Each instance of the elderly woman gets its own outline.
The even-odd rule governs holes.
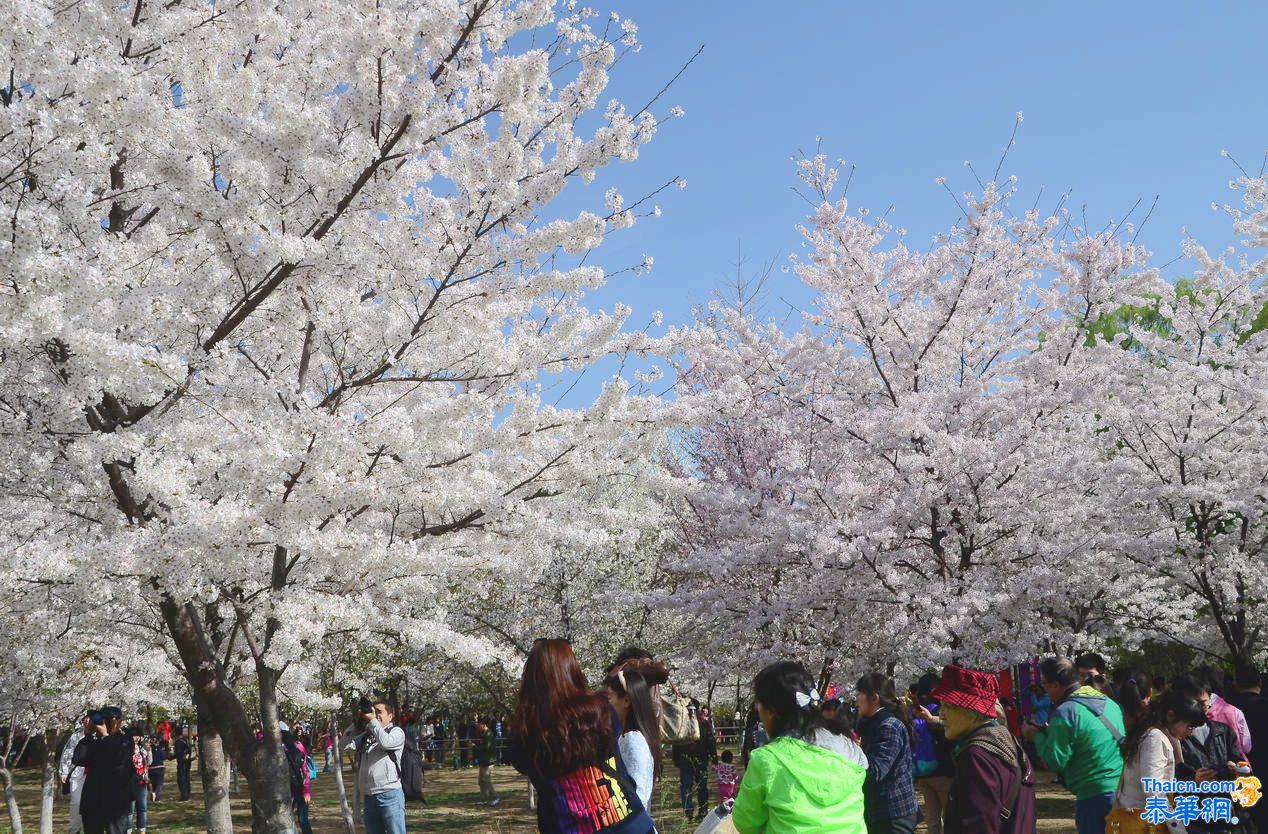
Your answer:
[[[994,675],[953,665],[945,667],[931,697],[941,703],[940,716],[947,738],[958,743],[950,792],[944,813],[943,830],[946,834],[1030,834],[1036,828],[1036,809],[1032,766],[1021,746],[997,717],[998,681]]]

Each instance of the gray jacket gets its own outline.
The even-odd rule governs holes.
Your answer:
[[[406,735],[402,729],[391,724],[383,726],[376,720],[371,720],[368,727],[357,740],[357,748],[360,753],[358,780],[358,789],[364,795],[373,795],[401,788],[399,765]]]

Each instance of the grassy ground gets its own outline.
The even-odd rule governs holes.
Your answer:
[[[494,780],[502,801],[495,809],[476,806],[479,795],[476,769],[428,771],[426,783],[428,805],[412,802],[407,804],[407,827],[410,832],[462,832],[466,834],[531,834],[535,829],[535,815],[527,806],[526,782],[509,767],[494,768]],[[205,830],[196,770],[193,777],[194,798],[184,803],[177,798],[174,768],[169,768],[164,800],[150,804],[148,830],[157,834],[193,834]],[[1039,834],[1072,834],[1073,800],[1044,773],[1039,773]],[[690,834],[695,826],[686,824],[679,809],[676,772],[671,768],[657,786],[651,809],[661,834]],[[310,813],[314,834],[344,834],[335,787],[331,774],[323,773],[313,784],[313,805]],[[38,831],[39,773],[34,768],[18,772],[15,786],[26,832]],[[244,832],[251,830],[245,782],[240,782],[241,790],[233,799],[234,829]],[[55,832],[67,831],[67,801],[59,793],[55,813]],[[0,832],[9,833],[7,817],[0,813]],[[346,778],[352,785],[350,771]]]

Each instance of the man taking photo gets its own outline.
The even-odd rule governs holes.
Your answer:
[[[125,834],[131,827],[133,802],[137,795],[137,771],[133,760],[134,748],[132,738],[122,732],[122,711],[113,705],[97,710],[93,717],[93,732],[78,742],[72,755],[72,764],[86,769],[86,776],[82,791],[80,810],[84,834]]]
[[[384,700],[373,702],[363,698],[359,705],[360,717],[367,722],[367,729],[356,739],[359,758],[358,788],[363,797],[363,818],[366,834],[405,834],[405,799],[401,781],[400,760],[405,741],[405,731],[393,725],[394,711]]]

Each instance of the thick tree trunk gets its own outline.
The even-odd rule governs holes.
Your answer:
[[[256,661],[261,704],[260,718],[265,734],[264,742],[256,741],[249,713],[227,681],[219,660],[192,606],[180,603],[166,595],[161,606],[166,625],[181,658],[185,675],[209,725],[214,723],[218,729],[225,753],[231,757],[248,780],[251,798],[253,834],[296,834],[296,824],[292,813],[288,770],[281,746],[277,720],[275,693],[275,673]]]
[[[53,816],[55,800],[60,784],[57,771],[58,748],[69,740],[69,733],[59,735],[56,731],[49,730],[45,734],[45,752],[42,775],[39,826],[40,834],[53,834]]]
[[[221,736],[217,725],[203,709],[198,709],[199,740],[199,767],[206,817],[207,834],[233,834],[233,827],[228,782],[228,765]]]
[[[265,739],[263,743],[256,746],[251,770],[247,771],[251,792],[253,834],[276,834],[280,832],[295,832],[297,828],[293,810],[289,766],[282,746],[276,692],[276,673],[257,662],[261,724]]]
[[[355,818],[349,804],[343,771],[344,754],[342,746],[343,742],[343,736],[336,724],[332,721],[331,732],[333,738],[335,758],[334,778],[340,805],[341,814],[347,834],[356,834]]]

